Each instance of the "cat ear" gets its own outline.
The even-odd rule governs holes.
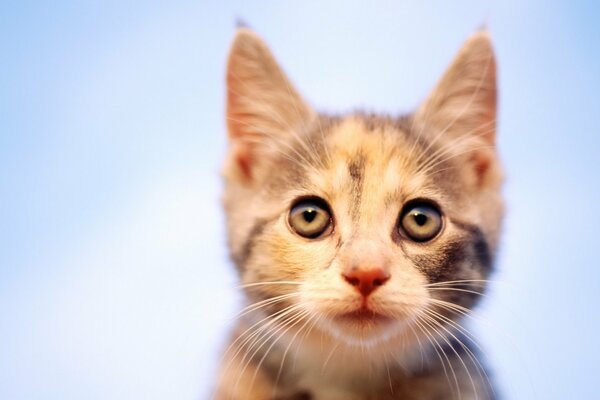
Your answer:
[[[496,100],[497,96],[495,58],[488,32],[482,31],[474,34],[467,40],[435,88],[417,112],[416,117],[421,123],[433,126],[439,129],[444,129],[456,135],[478,135],[489,144],[494,144],[495,137]]]
[[[230,51],[226,75],[227,89],[227,124],[230,142],[229,158],[226,172],[247,182],[252,181],[266,148],[277,144],[293,131],[299,130],[314,114],[310,107],[303,101],[286,76],[261,38],[248,28],[240,28],[237,32]]]
[[[459,147],[471,146],[473,151],[470,155],[478,179],[482,180],[493,162],[495,141],[497,103],[496,68],[495,58],[489,34],[485,31],[480,31],[471,36],[465,43],[435,88],[415,114],[415,121],[422,129],[433,131],[433,137],[440,136],[440,140],[445,141],[448,146],[455,145]]]

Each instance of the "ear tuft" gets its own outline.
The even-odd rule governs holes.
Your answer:
[[[240,29],[245,28],[250,28],[250,27],[246,22],[246,21],[240,18],[236,19],[236,28]]]

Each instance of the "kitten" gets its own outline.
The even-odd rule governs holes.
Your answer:
[[[358,113],[340,116],[318,115],[295,90],[262,40],[248,28],[238,30],[230,52],[227,73],[227,116],[229,147],[223,171],[225,181],[224,200],[231,254],[250,305],[243,310],[228,349],[224,352],[215,398],[221,400],[315,399],[320,400],[410,399],[493,399],[495,394],[473,338],[461,324],[477,302],[491,272],[502,217],[501,170],[495,146],[496,106],[495,59],[488,34],[480,31],[469,38],[429,97],[411,116],[395,117]]]

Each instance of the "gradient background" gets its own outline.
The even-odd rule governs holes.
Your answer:
[[[507,170],[508,216],[493,293],[480,310],[483,320],[477,327],[506,399],[597,399],[600,269],[598,264],[600,197],[599,179],[600,7],[591,2],[521,1],[335,2],[146,2],[116,0],[81,2],[3,2],[0,6],[0,399],[207,399],[218,354],[240,299],[232,288],[237,280],[227,259],[220,201],[219,164],[225,150],[223,69],[236,18],[242,18],[263,36],[302,93],[320,110],[345,111],[361,105],[377,111],[398,112],[410,110],[427,94],[469,33],[485,23],[493,35],[499,61],[500,97],[499,145]]]

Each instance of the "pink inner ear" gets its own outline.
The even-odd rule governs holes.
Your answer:
[[[484,183],[486,176],[491,164],[491,156],[486,152],[482,152],[478,151],[471,157],[471,161],[476,175],[476,182],[478,187],[481,187]]]
[[[243,124],[243,115],[235,111],[240,109],[239,104],[239,95],[235,94],[229,89],[227,97],[227,120],[228,130],[230,138],[237,139],[244,135],[246,129]],[[233,87],[231,81],[232,81],[232,77],[228,75],[227,80],[228,87]]]
[[[235,157],[240,170],[244,176],[245,179],[250,180],[252,179],[251,162],[251,155],[250,150],[247,146],[243,148],[239,148],[236,152]]]
[[[228,131],[231,142],[234,162],[239,169],[243,178],[248,181],[252,179],[251,162],[251,153],[252,151],[250,143],[244,143],[244,138],[251,134],[247,126],[242,122],[247,119],[247,116],[240,112],[234,111],[240,109],[238,102],[240,96],[230,91],[227,100]],[[229,74],[227,80],[229,85],[232,85],[233,79]]]

